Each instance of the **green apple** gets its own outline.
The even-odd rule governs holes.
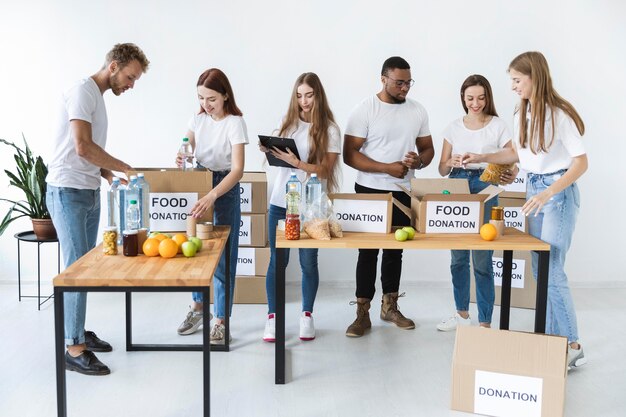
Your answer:
[[[198,252],[200,251],[203,245],[202,240],[197,237],[190,237],[189,240],[190,241],[194,243]]]
[[[181,246],[182,252],[185,257],[192,257],[196,255],[197,249],[196,244],[191,241],[185,241],[187,242],[183,242]]]
[[[159,234],[160,234],[160,232],[154,231],[150,233],[148,237],[151,238],[153,238]]]
[[[408,240],[413,240],[416,232],[414,228],[410,226],[406,226],[401,229],[408,233]]]
[[[402,229],[399,229],[395,231],[395,239],[398,241],[406,241],[409,235],[406,231]]]

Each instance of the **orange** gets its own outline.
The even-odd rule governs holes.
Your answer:
[[[177,243],[179,250],[178,248],[178,253],[182,253],[182,244],[188,240],[186,235],[181,233],[176,233],[171,239],[175,241]]]
[[[166,238],[160,242],[158,249],[161,256],[165,258],[170,258],[175,257],[178,251],[178,245],[173,239]]]
[[[142,247],[143,253],[147,256],[151,257],[158,256],[159,254],[159,249],[160,241],[154,238],[147,238]]]
[[[490,241],[496,239],[497,235],[497,230],[495,226],[489,223],[487,223],[480,227],[480,234],[483,240]]]
[[[159,242],[165,240],[163,239],[167,239],[167,236],[161,233],[158,234],[153,237],[153,238],[158,240]]]

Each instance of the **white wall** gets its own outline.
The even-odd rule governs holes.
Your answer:
[[[301,72],[314,71],[321,77],[340,126],[344,127],[350,109],[363,98],[378,91],[380,65],[389,56],[400,55],[409,61],[416,84],[409,94],[428,108],[437,157],[419,176],[438,177],[436,168],[442,141],[440,133],[447,123],[462,114],[457,92],[465,76],[480,72],[491,81],[499,114],[510,122],[517,95],[510,92],[506,67],[514,55],[529,50],[541,50],[549,61],[556,89],[576,106],[587,125],[586,142],[591,168],[580,181],[582,207],[568,263],[570,279],[587,286],[600,282],[626,286],[626,276],[616,262],[621,253],[619,241],[623,234],[624,174],[618,167],[626,152],[622,122],[626,111],[625,4],[619,0],[489,1],[299,1],[154,1],[1,1],[0,9],[0,138],[19,140],[23,131],[34,151],[49,159],[57,100],[65,86],[98,70],[113,43],[132,41],[143,47],[152,65],[133,90],[120,97],[105,94],[110,119],[107,151],[135,166],[170,166],[189,117],[197,108],[195,85],[199,73],[210,67],[219,67],[228,74],[247,122],[251,143],[246,152],[246,170],[264,170],[263,157],[257,150],[255,135],[269,132],[286,110],[293,81]],[[449,282],[449,253],[443,251],[405,255],[403,280]],[[353,280],[357,252],[321,252],[321,276],[323,280]],[[27,220],[15,224],[0,239],[0,282],[16,279],[16,251],[13,233],[31,228]],[[343,190],[352,192],[355,172],[343,165]],[[2,174],[0,186],[1,197],[18,197]],[[14,165],[6,149],[0,148],[1,167]],[[30,259],[24,273],[32,272],[34,248],[23,255]],[[44,263],[53,264],[54,253],[44,251]]]

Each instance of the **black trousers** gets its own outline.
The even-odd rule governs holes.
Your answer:
[[[359,254],[356,271],[356,298],[362,298],[373,299],[375,292],[375,287],[377,271],[377,265],[379,249],[359,249]],[[399,288],[402,266],[402,250],[392,250],[384,249],[383,252],[381,266],[381,276],[383,294],[398,292]],[[410,220],[401,210],[394,206],[392,213],[392,225],[397,226],[410,226]],[[409,196],[402,191],[392,191],[393,197],[409,208],[411,203]],[[389,190],[382,190],[374,189],[355,184],[355,191],[358,193],[369,193],[376,194],[389,193]]]

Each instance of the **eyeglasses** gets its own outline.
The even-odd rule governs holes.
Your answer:
[[[416,80],[411,79],[404,81],[406,80],[397,80],[392,78],[388,76],[384,76],[387,78],[393,81],[394,81],[396,87],[401,88],[406,85],[409,89],[410,88],[414,85],[415,81]]]

